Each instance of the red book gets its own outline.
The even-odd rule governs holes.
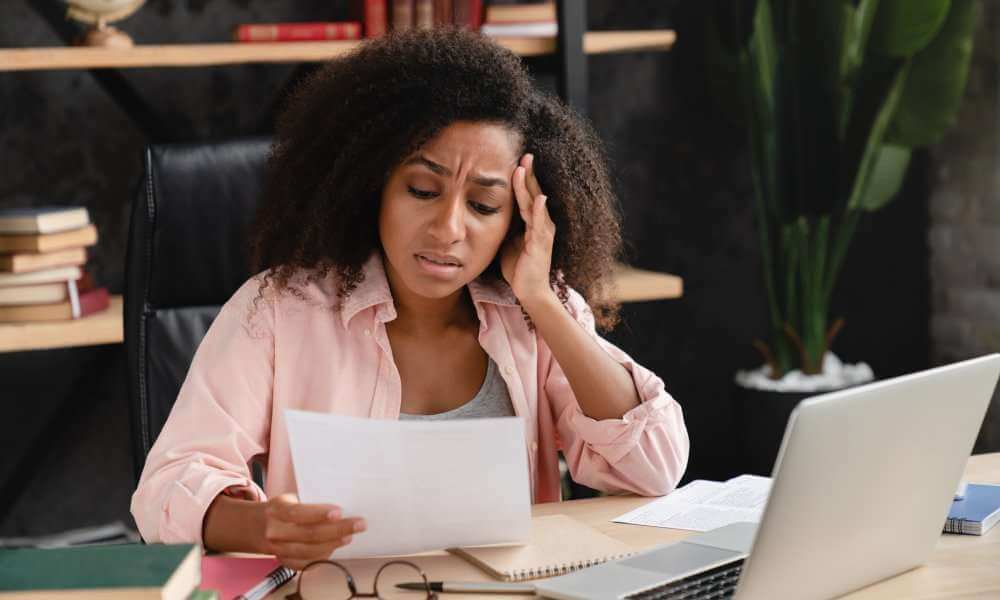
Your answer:
[[[479,30],[482,24],[482,0],[453,0],[454,4],[453,8],[454,18],[454,23],[459,27],[475,31]]]
[[[377,37],[386,33],[388,26],[388,17],[387,0],[354,0],[353,7],[353,11],[356,16],[363,24],[365,38]]]
[[[234,40],[241,42],[311,41],[336,40],[356,40],[361,38],[361,23],[354,21],[345,21],[341,22],[312,22],[261,24],[244,24],[237,27],[234,32]]]
[[[433,0],[433,22],[434,26],[444,26],[452,24],[454,16],[453,11],[453,0]],[[456,5],[462,0],[454,0]]]

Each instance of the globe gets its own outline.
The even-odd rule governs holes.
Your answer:
[[[131,47],[133,43],[132,39],[125,33],[107,24],[123,19],[131,15],[143,5],[146,0],[67,0],[67,18],[93,26],[84,35],[81,41],[83,45],[111,47]]]

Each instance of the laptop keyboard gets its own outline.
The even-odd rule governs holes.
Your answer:
[[[660,586],[625,596],[628,600],[711,600],[732,598],[744,563],[744,558],[681,579],[675,580]]]

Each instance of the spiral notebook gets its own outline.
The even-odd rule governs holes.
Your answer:
[[[467,560],[498,579],[506,581],[519,581],[559,575],[608,561],[625,557],[633,553],[630,547],[573,518],[563,515],[554,515],[533,518],[529,544],[520,546],[497,546],[452,548],[448,551]]]

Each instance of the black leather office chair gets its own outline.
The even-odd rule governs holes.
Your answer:
[[[269,139],[246,139],[217,143],[199,143],[152,146],[146,149],[144,177],[132,209],[127,251],[124,302],[124,332],[127,360],[135,474],[137,481],[148,452],[168,416],[197,347],[221,306],[250,275],[246,235],[262,192]]]

